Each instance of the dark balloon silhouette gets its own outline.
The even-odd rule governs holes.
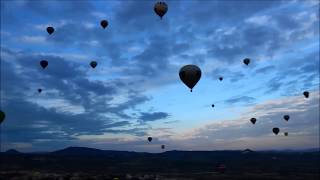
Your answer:
[[[212,109],[215,105],[213,104],[211,105]]]
[[[280,131],[280,129],[276,127],[272,129],[273,132],[276,136]]]
[[[244,64],[249,65],[250,61],[250,59],[249,58],[245,58],[243,61]]]
[[[161,145],[161,149],[165,149],[165,145]]]
[[[152,141],[152,137],[148,137],[148,141],[151,142]]]
[[[290,118],[290,116],[289,115],[285,115],[283,116],[284,120],[288,121]]]
[[[179,76],[182,82],[188,87],[189,87],[191,92],[192,92],[192,89],[197,83],[200,80],[201,76],[201,72],[200,68],[195,65],[185,65],[180,69]]]
[[[252,124],[255,124],[256,122],[256,118],[251,118],[250,120]]]
[[[104,30],[108,25],[109,24],[107,20],[103,20],[100,22],[100,26],[101,25]]]
[[[0,124],[4,121],[5,117],[5,113],[4,112],[0,110]]]
[[[157,15],[160,16],[161,20],[162,18],[166,13],[168,11],[168,7],[166,3],[164,2],[157,2],[154,7],[154,10]]]
[[[44,70],[48,65],[48,61],[45,60],[41,60],[40,63],[41,66]]]
[[[219,80],[222,81],[223,79],[223,77],[219,77]]]
[[[42,91],[42,89],[38,89],[38,92],[41,93]]]
[[[287,136],[288,136],[288,132],[284,132],[284,135]]]
[[[54,32],[54,28],[52,27],[47,27],[47,29],[46,29],[49,35],[50,35]]]
[[[305,98],[309,98],[309,92],[308,91],[304,91],[303,94],[305,97]]]
[[[92,61],[91,63],[90,61],[90,65],[93,69],[94,68],[97,66],[97,62],[96,61]]]

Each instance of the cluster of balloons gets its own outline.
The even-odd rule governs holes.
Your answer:
[[[181,67],[181,68],[179,72],[179,76],[182,82],[189,88],[191,92],[195,86],[199,81],[201,77],[201,70],[198,66],[191,64]],[[167,13],[168,9],[168,5],[164,2],[157,2],[154,6],[154,12],[162,19],[165,14]],[[104,29],[108,27],[109,23],[106,19],[100,21],[100,26]],[[47,60],[41,60],[40,62],[40,66],[44,69],[46,69],[48,65],[49,64]],[[55,31],[54,27],[49,26],[49,27],[45,28],[49,35],[52,35]],[[5,117],[5,113],[2,111],[0,111],[0,124],[4,121]],[[95,61],[91,61],[89,65],[93,68],[95,68],[99,64]],[[249,58],[245,58],[244,60],[243,58],[243,63],[248,66],[249,65],[251,61]],[[273,133],[277,135],[280,131],[279,127],[275,127],[272,129]],[[304,90],[303,94],[305,98],[309,98],[309,92]],[[253,125],[257,122],[257,118],[251,118],[250,121]],[[290,117],[289,115],[284,115],[283,118],[284,120],[289,121]],[[150,143],[152,141],[152,137],[148,137],[147,139]],[[37,91],[41,94],[42,90],[40,87]],[[288,132],[284,132],[284,136],[288,136]],[[165,145],[161,145],[161,149],[165,149]],[[219,79],[221,82],[223,79],[222,75]],[[213,105],[212,103],[211,108],[215,107],[214,103]]]
[[[150,143],[151,142],[153,138],[152,137],[148,137],[147,139]],[[165,149],[165,145],[161,145],[161,149]]]
[[[279,135],[278,134],[280,131],[281,130],[277,127],[274,127],[272,130],[272,131],[275,135]],[[305,98],[309,98],[309,93],[308,91],[304,91],[303,94]],[[285,121],[289,121],[290,117],[289,115],[284,115],[283,118]],[[250,121],[252,124],[255,124],[257,120],[256,118],[251,118]],[[288,132],[284,132],[284,135],[287,136],[288,136]]]

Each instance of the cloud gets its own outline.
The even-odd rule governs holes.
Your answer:
[[[138,118],[141,120],[145,122],[152,121],[154,121],[168,118],[169,116],[170,115],[164,112],[154,112],[152,113],[141,113],[140,117]]]
[[[126,111],[138,111],[135,107],[149,100],[149,98],[134,90],[124,81],[114,83],[87,79],[87,75],[79,63],[72,62],[60,57],[47,55],[45,56],[32,54],[21,51],[14,51],[6,48],[2,48],[1,79],[1,92],[3,108],[7,115],[6,125],[3,129],[7,143],[17,143],[24,142],[34,144],[35,142],[50,143],[63,138],[67,143],[73,141],[77,141],[79,136],[84,135],[103,135],[104,133],[125,134],[129,134],[137,136],[145,136],[148,128],[138,127],[133,128],[131,127],[135,122],[135,118],[128,115]],[[164,112],[160,113],[150,114],[142,112],[144,120],[154,120],[164,118]],[[110,100],[123,93],[127,95],[127,100],[117,104],[109,104]],[[38,61],[42,59],[46,59],[50,62],[48,66],[44,71],[40,66]],[[35,91],[41,86],[44,91],[40,94]]]
[[[225,101],[225,103],[229,104],[233,105],[231,104],[242,103],[249,104],[255,101],[255,98],[247,96],[240,96],[236,97],[233,97]]]
[[[176,148],[199,150],[212,149],[244,149],[249,148],[257,150],[266,149],[303,149],[319,147],[318,139],[319,141],[319,102],[319,91],[311,92],[315,95],[309,99],[306,99],[301,96],[295,96],[287,98],[271,100],[257,104],[248,108],[241,117],[231,120],[221,120],[207,124],[207,125],[184,134],[180,134],[179,137],[167,140]],[[272,132],[273,127],[280,127],[280,134],[276,137]],[[291,118],[288,122],[282,119],[284,114],[289,114]],[[251,117],[254,117],[258,120],[254,126],[249,121]],[[285,137],[282,132],[289,132],[289,136]]]

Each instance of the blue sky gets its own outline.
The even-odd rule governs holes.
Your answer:
[[[177,1],[165,1],[168,5],[168,11],[162,20],[152,11],[156,1],[151,0],[137,1],[26,1],[3,1],[1,3],[1,109],[6,112],[7,117],[2,126],[2,137],[4,149],[15,148],[22,151],[48,151],[71,146],[84,146],[105,149],[156,152],[160,152],[160,144],[166,144],[167,150],[177,149],[190,150],[240,149],[299,149],[319,147],[319,1],[291,1],[285,0],[251,1],[201,1],[197,0]],[[178,73],[181,67],[187,64],[195,64],[201,68],[202,76],[192,93],[180,80]],[[280,127],[281,133],[289,131],[288,138],[282,135],[274,136],[271,131],[272,127]],[[42,70],[38,62],[43,59],[49,60],[48,68]],[[108,19],[109,25],[105,30],[100,27],[101,19]],[[46,26],[53,26],[56,31],[51,35],[47,35]],[[249,66],[243,65],[242,60],[247,57],[252,60]],[[290,114],[291,118],[288,123],[282,120],[283,114]],[[94,70],[88,65],[93,60],[97,61],[98,65]],[[301,93],[306,90],[310,92],[310,99],[305,99]],[[257,124],[253,126],[249,121],[251,117],[257,117]],[[146,140],[149,135],[154,138],[151,144]],[[40,95],[37,91],[38,87],[44,89]],[[221,76],[225,77],[223,81],[217,80]]]

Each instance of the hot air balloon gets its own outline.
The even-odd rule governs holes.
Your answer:
[[[165,145],[161,145],[161,149],[165,149]]]
[[[47,27],[47,29],[46,29],[49,35],[50,35],[54,32],[54,28],[52,27]]]
[[[191,92],[192,92],[192,89],[197,83],[200,80],[201,76],[201,72],[200,68],[195,65],[184,65],[180,70],[179,75],[182,82],[188,87],[189,87]]]
[[[5,113],[4,112],[0,110],[0,124],[4,121],[5,117]]]
[[[216,105],[212,104],[212,106],[211,104],[212,108]]]
[[[280,129],[276,127],[272,129],[273,133],[276,135],[279,133]]]
[[[109,24],[107,20],[103,20],[100,22],[100,26],[101,25],[104,30],[108,25]]]
[[[41,93],[42,91],[42,89],[38,89],[38,92]]]
[[[303,94],[305,97],[305,98],[309,98],[309,92],[308,91],[304,91]]]
[[[44,60],[42,60],[41,59],[40,64],[44,70],[48,65],[48,61]]]
[[[97,62],[95,61],[91,61],[90,64],[91,67],[94,68],[97,66]]]
[[[154,10],[157,15],[160,16],[161,20],[162,18],[166,13],[168,11],[168,7],[166,3],[164,2],[157,2],[154,7]]]
[[[219,77],[219,80],[222,81],[223,79],[223,77]]]
[[[244,64],[248,65],[250,63],[250,59],[249,58],[245,58],[243,61]]]
[[[151,142],[152,141],[152,137],[148,137],[148,141]]]
[[[288,136],[288,132],[284,132],[284,135],[287,136]]]
[[[290,116],[289,115],[285,115],[283,116],[284,120],[288,121],[290,118]]]
[[[256,118],[251,118],[250,120],[252,124],[255,124],[256,122]]]

